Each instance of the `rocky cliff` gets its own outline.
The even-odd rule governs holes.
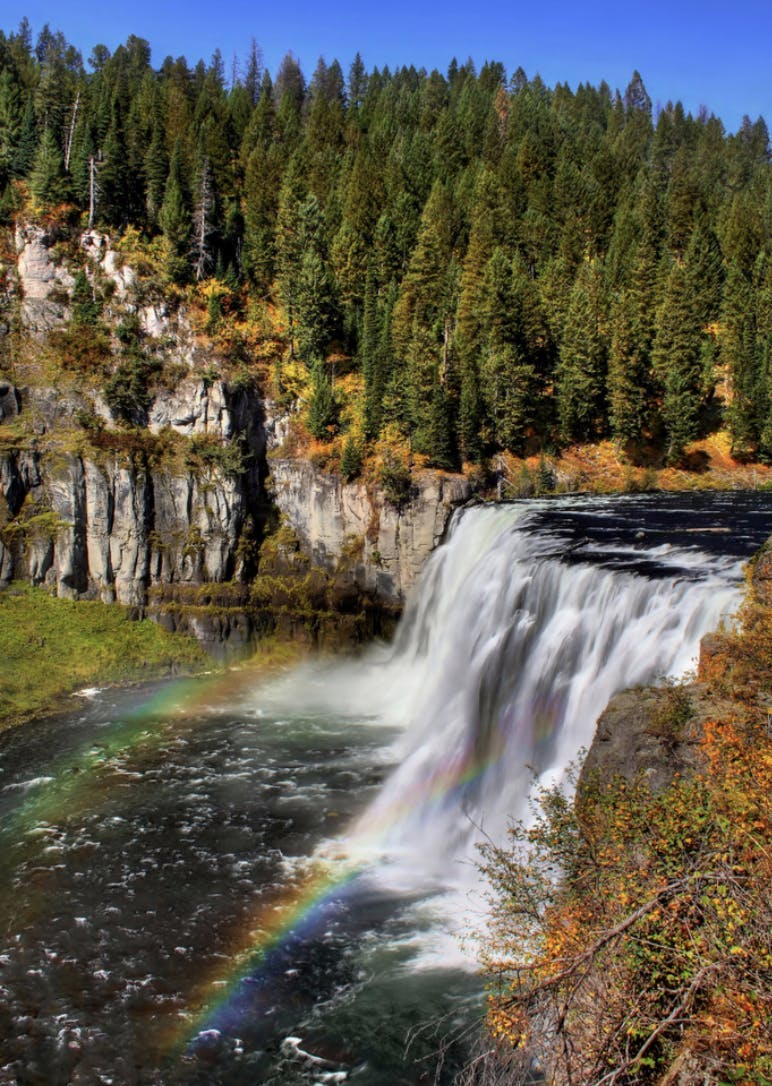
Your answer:
[[[274,501],[315,565],[329,572],[336,570],[345,559],[352,579],[359,588],[394,605],[400,605],[415,582],[428,555],[441,540],[452,510],[471,496],[469,482],[462,476],[428,472],[418,475],[409,498],[399,505],[389,502],[378,488],[361,481],[344,483],[338,475],[322,473],[307,461],[273,456],[270,460],[270,486]]]
[[[0,362],[0,584],[18,577],[49,586],[61,596],[98,598],[143,610],[212,642],[243,641],[264,624],[272,606],[265,579],[297,581],[316,568],[323,574],[322,595],[305,592],[302,612],[384,608],[396,613],[429,553],[441,538],[452,508],[470,495],[464,477],[425,472],[401,504],[390,503],[376,485],[358,481],[344,483],[338,475],[280,452],[286,423],[249,374],[230,379],[214,345],[193,328],[183,306],[170,307],[158,293],[150,297],[109,237],[92,230],[78,237],[76,260],[67,264],[57,232],[28,224],[15,230],[16,263],[2,270],[8,332]],[[103,332],[84,335],[74,316],[77,276],[105,298]],[[88,371],[77,355],[75,372],[59,362],[59,355],[74,348],[96,343],[101,353]],[[292,530],[293,540],[261,553],[266,533],[281,522]],[[103,380],[95,378],[94,365],[102,367]]]

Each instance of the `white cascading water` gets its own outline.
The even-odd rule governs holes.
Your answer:
[[[627,549],[627,555],[673,569],[651,578],[590,563],[561,563],[550,533],[527,531],[527,518],[534,505],[475,508],[456,515],[448,541],[434,552],[400,627],[389,660],[371,664],[361,688],[363,704],[379,696],[405,728],[392,753],[397,766],[348,838],[352,848],[375,851],[395,885],[449,886],[474,875],[475,842],[484,834],[499,839],[508,821],[525,815],[533,773],[543,782],[557,779],[593,737],[596,720],[616,691],[669,676],[679,676],[695,666],[700,638],[738,607],[739,562],[668,547]]]

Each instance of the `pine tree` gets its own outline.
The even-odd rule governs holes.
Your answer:
[[[283,179],[279,196],[275,235],[276,266],[277,284],[280,298],[286,313],[291,349],[295,346],[297,315],[297,287],[306,240],[301,230],[301,208],[307,194],[305,185],[303,159],[295,154],[290,162]]]
[[[393,325],[394,344],[397,355],[404,357],[407,353],[416,327],[425,328],[435,325],[440,309],[442,288],[451,256],[452,210],[448,193],[444,186],[438,182],[433,188],[421,217],[421,225],[409,266],[402,283],[399,299],[395,307]]]
[[[27,100],[25,105],[18,136],[11,162],[11,173],[13,177],[19,178],[27,176],[34,164],[38,143],[38,135],[33,101],[30,95]]]
[[[254,36],[251,40],[244,81],[244,85],[250,106],[253,108],[257,105],[263,77],[263,60],[262,53]]]
[[[535,373],[533,365],[527,361],[516,344],[509,342],[493,342],[486,351],[481,366],[482,383],[487,410],[491,423],[493,436],[497,446],[519,454],[524,451],[529,428],[535,417]]]
[[[611,318],[612,335],[609,354],[608,383],[609,420],[612,434],[618,446],[625,446],[631,443],[641,443],[646,419],[646,394],[648,371],[648,360],[645,348],[638,333],[636,300],[632,292],[620,292],[614,303]]]
[[[767,395],[767,375],[762,364],[763,349],[757,337],[756,316],[752,284],[733,261],[728,270],[721,317],[721,360],[727,370],[729,401],[727,408],[727,421],[732,440],[732,454],[740,460],[751,459],[758,451],[766,420]]]
[[[446,388],[436,375],[432,391],[426,446],[429,464],[440,469],[451,471],[457,467],[457,458],[453,449],[450,410]]]
[[[145,158],[144,169],[146,180],[146,196],[145,200],[148,219],[151,224],[156,225],[159,221],[159,217],[165,193],[166,183],[169,173],[169,161],[166,146],[165,133],[161,118],[157,116],[154,120],[152,135]]]
[[[476,362],[472,359],[468,359],[462,364],[461,373],[458,418],[458,438],[463,458],[472,463],[479,462],[484,453],[483,422],[483,408]]]
[[[361,371],[364,379],[365,393],[364,426],[366,438],[375,439],[378,435],[380,424],[380,411],[384,389],[383,376],[377,364],[377,357],[379,341],[379,328],[374,268],[371,261],[366,274],[363,314],[358,353]]]
[[[361,446],[354,436],[349,433],[344,444],[341,456],[341,475],[345,481],[350,481],[358,476],[361,471],[363,459]]]
[[[559,351],[559,362],[557,372],[557,405],[561,440],[568,442],[593,440],[604,432],[606,419],[605,392],[607,353],[604,284],[602,270],[596,262],[585,262],[580,269],[570,295],[565,327]]]
[[[101,303],[97,297],[94,288],[83,271],[79,271],[76,275],[71,294],[71,317],[73,325],[88,326],[95,326],[99,324],[102,308]]]
[[[357,52],[349,70],[348,83],[348,94],[349,108],[356,113],[360,110],[364,102],[368,84],[368,78],[365,67],[360,54]]]
[[[15,162],[22,125],[23,112],[21,90],[10,69],[6,68],[0,74],[0,192],[15,173]]]
[[[334,292],[330,273],[320,251],[314,245],[309,245],[302,254],[295,292],[296,332],[298,352],[301,358],[310,364],[312,360],[323,356],[333,332],[335,321]],[[308,199],[315,200],[315,196]]]
[[[496,243],[495,227],[497,204],[496,182],[493,173],[485,170],[478,181],[475,204],[473,209],[469,242],[462,266],[459,301],[457,309],[457,326],[456,345],[461,360],[473,356],[479,357],[484,344],[483,312],[487,299],[486,269]],[[506,265],[504,275],[508,281],[511,277],[511,268],[502,250],[498,249],[496,254]]]
[[[312,435],[320,440],[328,440],[333,436],[337,426],[338,410],[330,378],[325,365],[321,360],[316,360],[313,365],[311,372],[311,395],[309,403],[307,420],[308,428]]]
[[[62,199],[64,192],[64,182],[63,161],[61,151],[51,129],[47,127],[44,131],[39,147],[36,153],[32,169],[29,178],[30,191],[36,199],[42,203],[54,203]]]
[[[666,434],[666,458],[670,464],[681,462],[686,445],[697,437],[702,396],[701,333],[698,311],[690,291],[686,267],[681,262],[674,261],[668,277],[663,300],[657,312],[657,323],[652,355],[654,367],[663,388],[662,413]]]
[[[184,183],[181,145],[178,141],[175,145],[170,164],[169,172],[166,183],[163,202],[158,215],[159,224],[163,232],[166,245],[166,256],[167,274],[172,281],[181,282],[187,277],[188,270],[187,257],[191,221],[186,198],[186,189]]]
[[[697,318],[703,328],[718,319],[721,303],[724,275],[721,250],[717,238],[705,220],[704,216],[699,216],[688,244],[685,259],[689,288],[693,295]]]

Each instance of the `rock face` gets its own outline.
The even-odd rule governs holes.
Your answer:
[[[641,688],[623,691],[614,696],[598,720],[594,737],[582,767],[579,787],[596,775],[603,781],[618,776],[630,781],[643,774],[652,792],[658,793],[668,786],[676,775],[694,771],[700,764],[699,744],[704,724],[716,710],[716,703],[703,684],[695,683],[679,688],[679,694],[690,718],[681,724],[673,698],[673,688]]]
[[[384,499],[382,494],[360,482],[344,483],[339,476],[322,473],[306,460],[271,458],[269,483],[275,504],[297,535],[314,564],[329,572],[334,571],[342,560],[347,560],[354,584],[390,603],[400,603],[415,582],[428,556],[441,540],[452,510],[472,496],[470,485],[464,477],[428,472],[418,478],[410,499],[398,507]]]
[[[19,412],[19,406],[17,393],[15,388],[10,382],[0,379],[0,421],[4,419],[11,418],[17,416]]]
[[[34,453],[0,455],[0,494],[13,521],[0,544],[0,575],[5,582],[17,577],[54,586],[58,595],[73,598],[82,595],[144,608],[148,587],[155,584],[219,582],[230,579],[236,571],[238,543],[249,505],[249,494],[244,479],[229,476],[214,468],[205,474],[179,473],[110,455],[98,460],[67,454],[50,463]]]
[[[55,262],[50,252],[55,239],[38,225],[23,225],[16,228],[17,272],[22,294],[21,311],[22,325],[33,334],[44,334],[64,322],[68,315],[69,292],[75,282],[72,275],[63,267]]]
[[[132,269],[122,260],[121,256],[111,245],[109,236],[101,233],[96,230],[89,230],[82,235],[80,243],[82,249],[94,266],[98,268],[106,278],[112,282],[118,299],[124,302],[130,297],[130,293],[136,282],[136,276]]]
[[[310,606],[325,612],[358,616],[357,637],[381,629],[371,611],[381,603],[391,617],[398,611],[428,556],[441,539],[453,508],[470,497],[464,478],[427,473],[419,478],[410,499],[398,508],[361,482],[347,484],[301,459],[272,459],[269,494],[264,487],[265,430],[262,403],[252,394],[232,390],[221,380],[210,385],[190,374],[172,391],[157,396],[149,411],[149,433],[171,430],[187,438],[202,437],[221,450],[238,438],[245,450],[243,469],[232,473],[216,463],[186,467],[180,459],[158,463],[142,451],[39,452],[34,438],[30,447],[0,454],[0,584],[18,577],[53,587],[59,596],[96,598],[146,610],[159,615],[178,587],[248,581],[257,571],[254,525],[266,519],[271,501],[297,536],[303,578],[314,567],[327,577],[310,596]],[[204,642],[248,642],[252,625],[262,626],[273,601],[261,598],[251,621],[241,595],[236,608],[177,610],[174,625],[196,633]],[[79,402],[45,389],[27,389],[24,398],[41,438],[73,424]]]
[[[209,435],[226,442],[234,436],[234,424],[232,398],[222,381],[208,382],[194,375],[187,376],[169,393],[154,400],[148,415],[148,430],[157,434],[167,426],[184,436]]]
[[[228,640],[244,643],[268,622],[333,642],[339,626],[361,638],[382,630],[381,617],[394,618],[427,557],[442,537],[452,509],[471,495],[464,477],[424,472],[399,508],[365,482],[347,483],[300,458],[281,457],[278,449],[287,436],[288,421],[248,385],[231,386],[217,375],[223,367],[205,338],[195,335],[183,307],[172,310],[162,299],[148,304],[136,274],[107,235],[92,229],[76,239],[80,251],[69,271],[58,254],[56,233],[31,224],[16,228],[17,269],[8,278],[8,296],[19,298],[18,322],[36,352],[47,335],[68,323],[75,268],[81,268],[108,300],[103,316],[107,329],[133,314],[137,335],[174,376],[173,387],[160,380],[132,430],[122,425],[93,381],[71,382],[67,391],[44,384],[37,369],[18,387],[0,376],[0,428],[18,416],[24,438],[6,440],[0,453],[0,585],[18,577],[49,586],[61,596],[94,598],[149,610],[167,625],[188,630],[212,645]],[[279,521],[292,532],[279,546],[259,550],[265,525]]]

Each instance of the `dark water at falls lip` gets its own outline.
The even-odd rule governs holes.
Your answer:
[[[91,692],[79,713],[36,723],[0,738],[0,1084],[282,1084],[345,1081],[374,1085],[434,1081],[437,1050],[473,1020],[480,990],[452,932],[480,919],[473,862],[476,825],[493,834],[522,809],[531,767],[551,780],[589,739],[598,713],[615,689],[690,667],[701,635],[737,603],[741,563],[772,529],[770,495],[679,496],[532,502],[464,511],[446,544],[434,555],[391,648],[377,646],[358,660],[307,666],[259,687],[243,672],[134,690]],[[440,1081],[450,1082],[464,1047],[450,1043]]]

